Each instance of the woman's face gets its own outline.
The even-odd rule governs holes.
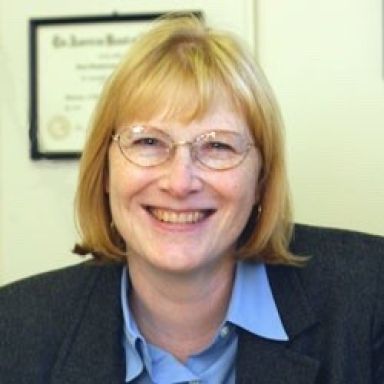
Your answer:
[[[191,158],[189,145],[178,146],[174,155],[171,159],[160,165],[152,167],[139,167],[124,158],[116,142],[112,142],[109,152],[109,177],[107,187],[114,224],[125,241],[129,254],[128,263],[135,262],[145,266],[168,272],[181,273],[196,272],[217,266],[231,255],[232,250],[248,219],[251,211],[258,198],[258,178],[261,166],[260,156],[256,147],[252,147],[241,164],[233,168],[219,171],[206,168]],[[175,142],[192,141],[196,136],[215,130],[226,130],[236,132],[251,141],[251,137],[247,125],[240,115],[230,109],[225,101],[212,106],[203,118],[186,124],[171,120],[166,121],[160,117],[145,121],[134,122],[156,127],[172,137]]]

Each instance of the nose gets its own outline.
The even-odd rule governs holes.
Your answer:
[[[164,165],[164,172],[159,181],[159,186],[161,190],[166,191],[175,197],[182,198],[196,192],[200,191],[203,183],[198,174],[199,172],[191,155],[190,146],[188,145],[180,145],[175,148],[174,156]]]

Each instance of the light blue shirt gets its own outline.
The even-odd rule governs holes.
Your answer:
[[[121,298],[124,321],[124,345],[126,357],[126,383],[135,384],[166,384],[199,383],[209,384],[216,383],[235,384],[235,361],[238,339],[236,329],[242,328],[256,335],[270,339],[284,341],[289,339],[283,326],[272,294],[264,264],[245,262],[238,262],[231,298],[225,319],[210,346],[200,353],[192,356],[183,364],[166,351],[147,342],[141,334],[130,310],[127,298],[130,289],[126,268],[122,272]]]

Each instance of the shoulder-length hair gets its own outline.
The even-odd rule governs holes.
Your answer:
[[[203,116],[215,99],[223,94],[230,99],[237,111],[243,115],[262,157],[262,168],[259,181],[259,207],[255,207],[238,241],[236,258],[260,260],[269,263],[298,264],[300,259],[288,251],[292,228],[291,209],[285,164],[282,123],[278,106],[267,80],[253,58],[236,38],[228,33],[208,28],[202,21],[193,16],[174,17],[170,16],[156,21],[151,29],[138,38],[105,85],[95,111],[80,163],[79,180],[75,203],[77,223],[82,243],[75,247],[75,252],[82,254],[90,252],[97,258],[104,260],[126,260],[125,243],[113,225],[106,186],[108,178],[108,153],[112,135],[118,126],[134,120],[146,119],[160,113],[190,121]]]

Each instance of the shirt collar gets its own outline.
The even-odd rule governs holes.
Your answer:
[[[273,296],[264,264],[252,262],[238,262],[237,264],[234,285],[226,317],[224,323],[231,323],[261,337],[282,341],[287,341],[288,337],[283,325],[275,302]],[[142,372],[144,365],[142,358],[147,359],[149,355],[148,346],[140,333],[129,307],[128,303],[129,283],[127,270],[124,267],[121,282],[121,299],[124,322],[124,326],[126,358],[126,381],[128,382],[137,376]],[[145,364],[148,370],[152,366],[146,360]]]
[[[272,293],[267,274],[265,265],[263,263],[247,262],[237,262],[235,279],[227,315],[225,320],[245,329],[250,332],[259,336],[270,339],[284,341],[288,340],[288,336],[283,325]],[[142,337],[128,307],[127,296],[129,285],[126,268],[122,275],[121,294],[124,317],[126,335],[131,345],[135,345]]]
[[[147,345],[140,332],[134,319],[128,303],[128,297],[130,286],[128,278],[128,272],[126,268],[123,267],[121,281],[121,300],[124,324],[123,326],[124,332],[124,342],[126,362],[126,382],[129,382],[139,375],[142,371],[144,366],[143,359],[147,359],[149,355],[148,351],[146,351]],[[146,368],[150,369],[151,365],[146,363]]]
[[[234,285],[230,302],[226,317],[226,321],[230,322],[256,335],[273,340],[288,341],[288,336],[283,325],[273,296],[264,264],[252,262],[238,262],[237,265]]]

